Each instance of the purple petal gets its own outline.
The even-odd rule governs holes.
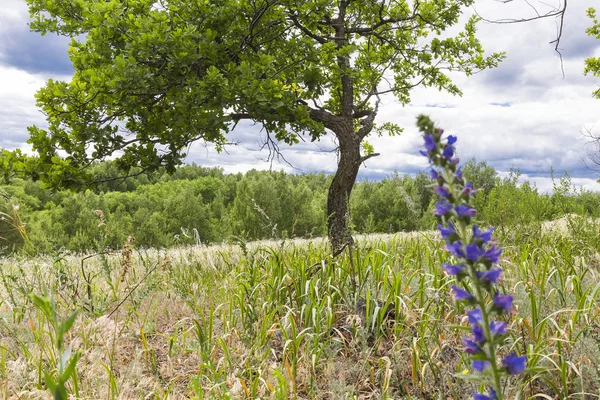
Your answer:
[[[458,217],[471,217],[475,215],[476,214],[476,210],[468,206],[464,205],[459,205],[455,207],[454,208],[455,211]]]
[[[440,197],[447,198],[450,196],[450,192],[449,191],[446,187],[442,186],[437,186],[434,190]]]
[[[442,266],[450,276],[454,276],[459,275],[465,272],[466,267],[464,264],[458,265],[453,265],[444,263]]]
[[[497,321],[491,321],[490,324],[490,332],[495,336],[502,336],[506,334],[506,324],[505,322]]]
[[[490,247],[485,253],[485,257],[493,263],[497,263],[502,252],[502,248],[498,247],[494,246]]]
[[[469,261],[476,262],[485,254],[484,250],[479,247],[477,243],[469,243],[471,244],[467,245],[465,249],[466,253],[466,259]]]
[[[473,296],[467,291],[464,290],[460,288],[455,285],[450,286],[454,292],[455,298],[458,301],[469,301],[473,300]]]
[[[492,234],[494,230],[494,227],[489,230],[485,232],[480,231],[479,227],[475,224],[472,228],[474,238],[483,241],[483,243],[488,243],[492,238]]]
[[[428,152],[429,152],[435,149],[436,147],[435,140],[433,136],[428,134],[425,134],[424,137],[425,143],[425,147]]]
[[[471,355],[476,354],[482,351],[478,344],[473,341],[473,340],[466,338],[462,338],[463,344],[465,345],[464,350],[466,353],[471,354]]]
[[[448,145],[452,145],[452,144],[456,143],[457,139],[457,137],[453,135],[449,135],[447,139],[447,143]]]
[[[456,177],[461,180],[462,180],[463,177],[462,166],[460,168],[459,166],[455,173]]]
[[[496,284],[498,281],[500,274],[504,271],[500,268],[495,268],[487,271],[481,274],[477,274],[483,283],[489,283]]]
[[[513,296],[509,295],[505,295],[498,293],[497,292],[494,296],[493,301],[495,306],[502,311],[506,312],[506,313],[510,312],[513,306]]]
[[[435,206],[435,210],[432,212],[436,215],[446,215],[452,209],[452,205],[445,200],[444,200],[437,202]]]
[[[454,226],[450,221],[447,228],[440,224],[438,224],[438,228],[440,231],[443,238],[448,239],[452,234],[456,233],[456,231]]]
[[[503,358],[502,363],[503,365],[510,374],[516,375],[521,373],[525,370],[526,366],[526,357],[524,356],[520,357],[513,353]]]
[[[471,183],[467,183],[463,189],[462,192],[462,194],[470,195],[475,193],[475,191],[473,188],[473,184]]]
[[[474,337],[475,342],[479,343],[481,345],[485,343],[486,342],[486,338],[482,327],[478,325],[474,325],[476,326],[473,326],[472,330]]]
[[[490,387],[489,390],[490,390],[488,395],[480,393],[473,393],[474,397],[474,400],[496,400],[497,398],[497,394],[494,389]]]
[[[443,150],[443,156],[446,160],[450,161],[452,158],[454,154],[454,147],[450,145],[446,145]]]
[[[462,241],[457,241],[453,243],[447,243],[447,248],[450,253],[455,256],[460,258],[464,258],[465,257],[465,253],[464,253]]]
[[[490,367],[491,365],[490,361],[476,360],[472,362],[472,365],[473,369],[479,372],[483,372],[485,368]]]
[[[475,308],[477,309],[469,310],[467,313],[468,318],[469,322],[472,326],[476,326],[483,322],[483,316],[482,312],[480,308]]]

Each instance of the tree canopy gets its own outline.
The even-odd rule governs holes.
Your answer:
[[[600,57],[591,57],[586,59],[584,72],[587,76],[587,74],[591,74],[596,77],[600,78]],[[587,11],[587,15],[591,18],[593,22],[592,26],[587,29],[586,32],[588,35],[596,37],[596,39],[600,39],[600,22],[597,18],[595,9],[589,8]],[[600,89],[594,90],[594,95],[596,98],[600,98]]]
[[[75,72],[70,82],[50,80],[35,98],[47,117],[49,128],[30,127],[30,142],[38,158],[23,160],[19,154],[5,155],[4,163],[23,169],[53,185],[76,187],[90,178],[85,169],[96,161],[114,156],[125,172],[136,166],[148,171],[163,167],[172,172],[184,159],[192,141],[213,142],[219,150],[227,143],[227,135],[241,119],[260,123],[270,137],[292,145],[304,137],[316,140],[331,131],[339,142],[338,167],[328,194],[329,235],[335,248],[350,241],[347,222],[347,202],[361,164],[374,155],[364,139],[375,130],[397,135],[401,128],[389,123],[374,125],[381,94],[391,93],[403,104],[409,103],[411,88],[422,85],[460,95],[448,72],[457,70],[468,74],[497,65],[503,54],[486,55],[475,34],[477,17],[468,18],[463,30],[454,36],[445,31],[458,23],[463,9],[471,5],[475,0],[382,0],[352,1],[230,0],[226,1],[84,0],[27,0],[32,18],[31,28],[43,34],[51,32],[72,37],[69,53]]]

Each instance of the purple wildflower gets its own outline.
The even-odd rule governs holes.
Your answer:
[[[492,335],[497,336],[502,336],[506,334],[506,324],[505,322],[497,321],[491,321],[490,324],[490,331]]]
[[[463,177],[462,166],[460,167],[458,167],[455,173],[455,176],[460,180],[462,180]]]
[[[447,243],[447,248],[450,253],[455,256],[460,258],[464,258],[465,254],[462,241],[457,241],[453,243]]]
[[[471,293],[460,288],[455,285],[450,286],[454,292],[455,298],[458,301],[469,301],[473,300],[473,297]]]
[[[490,261],[493,263],[497,263],[502,252],[502,248],[492,245],[485,253],[485,257]]]
[[[503,269],[499,268],[495,268],[486,271],[482,273],[481,272],[477,272],[476,274],[479,279],[485,284],[490,284],[488,283],[496,284],[498,281],[500,275],[503,271]]]
[[[496,391],[492,388],[490,387],[489,391],[490,390],[488,395],[479,393],[473,393],[474,397],[474,400],[493,400],[497,399],[497,395]]]
[[[485,253],[485,251],[479,247],[477,243],[470,243],[470,244],[466,246],[465,250],[466,252],[465,257],[468,261],[475,262],[479,261],[479,260]]]
[[[476,214],[476,210],[468,206],[464,205],[459,205],[454,207],[454,211],[455,211],[458,217],[471,217],[475,215]]]
[[[441,234],[444,239],[448,239],[451,236],[456,233],[456,231],[454,226],[450,221],[447,228],[440,224],[438,224],[438,229],[440,230]]]
[[[462,191],[462,194],[468,196],[475,193],[475,191],[473,188],[473,184],[469,182],[470,183],[467,183]]]
[[[472,326],[476,326],[481,324],[483,321],[483,316],[482,311],[480,308],[476,308],[468,311],[467,314],[469,322]]]
[[[433,136],[428,134],[426,134],[424,135],[425,145],[427,152],[429,152],[433,151],[436,147],[436,145],[435,140]]]
[[[476,354],[482,351],[481,347],[475,342],[473,340],[466,338],[462,338],[463,343],[465,346],[464,351],[468,354],[472,354],[470,355]]]
[[[466,264],[454,265],[444,263],[442,266],[450,276],[456,276],[465,273],[466,268]]]
[[[478,360],[474,360],[472,363],[472,365],[473,369],[479,372],[483,372],[485,368],[492,366],[490,365],[492,364],[488,361]]]
[[[482,327],[478,325],[474,325],[476,326],[473,326],[472,330],[474,341],[482,345],[486,342],[486,338]]]
[[[506,369],[510,374],[516,375],[521,373],[525,370],[526,366],[526,357],[524,356],[520,357],[513,353],[510,354],[502,359],[502,363]]]
[[[473,238],[477,240],[481,240],[483,243],[487,243],[491,241],[492,237],[492,234],[494,230],[493,228],[485,232],[483,232],[479,229],[478,225],[473,225],[472,230],[473,234]]]
[[[472,235],[463,234],[476,212],[471,200],[476,191],[472,183],[466,182],[456,154],[456,136],[450,135],[442,143],[441,136],[443,131],[434,127],[426,117],[420,115],[418,124],[424,133],[425,149],[421,154],[428,156],[431,167],[430,175],[438,184],[433,190],[443,199],[435,205],[434,215],[443,216],[442,221],[445,225],[438,225],[441,235],[445,239],[448,252],[453,256],[462,260],[451,264],[447,263],[442,265],[447,274],[455,277],[458,282],[469,276],[473,277],[472,283],[477,290],[473,294],[455,285],[451,286],[457,301],[466,301],[475,308],[466,313],[472,332],[472,337],[462,339],[465,352],[472,356],[472,366],[475,371],[483,372],[492,365],[488,356],[504,338],[507,333],[507,323],[502,321],[491,321],[490,313],[501,314],[510,312],[513,306],[513,296],[501,294],[492,286],[498,283],[503,270],[496,266],[502,253],[502,248],[492,243],[493,228],[483,232],[477,225],[472,227]],[[497,384],[500,373],[520,374],[526,367],[526,358],[511,354],[502,360],[503,370],[494,369],[487,372],[493,375]],[[473,393],[474,400],[494,400],[498,398],[497,388],[491,387],[487,393]],[[487,294],[493,295],[492,304],[488,305]],[[487,327],[484,321],[489,321]]]
[[[437,202],[435,206],[435,210],[432,212],[436,215],[446,215],[452,209],[452,205],[445,200],[444,200]]]
[[[500,311],[506,312],[506,313],[510,312],[513,306],[513,296],[509,295],[505,295],[498,293],[496,293],[493,298],[494,306]]]
[[[437,186],[434,190],[439,196],[445,198],[449,198],[450,196],[450,192],[446,187],[442,186]]]
[[[443,154],[442,152],[444,158],[449,161],[451,160],[454,154],[454,147],[450,145],[446,145],[443,150]]]

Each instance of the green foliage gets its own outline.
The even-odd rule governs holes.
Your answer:
[[[431,199],[431,195],[427,188],[430,182],[424,175],[417,175],[416,179],[408,176],[401,177],[397,174],[380,182],[362,182],[358,185],[351,199],[351,220],[355,231],[366,233],[373,233],[377,232],[390,233],[402,231],[412,231],[419,229],[419,220],[423,215]]]
[[[56,371],[44,371],[46,385],[48,389],[52,394],[55,400],[69,400],[66,384],[72,378],[76,389],[77,387],[76,364],[80,357],[78,352],[72,353],[70,346],[65,349],[64,340],[65,334],[69,332],[73,325],[78,314],[78,311],[74,311],[62,321],[60,321],[57,313],[57,308],[53,297],[43,296],[39,296],[31,294],[31,301],[38,310],[42,312],[50,329],[47,332],[51,339],[53,345],[51,349],[57,353],[51,356],[56,363]],[[41,336],[38,340],[44,340]],[[74,396],[79,396],[76,392]]]
[[[248,240],[322,237],[326,235],[325,203],[331,178],[323,174],[292,175],[281,172],[251,171],[245,174],[227,175],[219,169],[209,169],[193,165],[178,167],[173,175],[160,170],[150,174],[141,174],[125,181],[112,179],[121,174],[111,161],[95,165],[91,171],[107,181],[85,192],[55,191],[46,189],[38,182],[16,179],[3,187],[5,194],[2,205],[5,218],[0,221],[0,245],[4,252],[23,251],[54,254],[62,249],[80,252],[121,249],[130,234],[136,238],[136,246],[143,248],[163,248],[179,245],[218,243],[229,240],[234,236]],[[464,165],[464,175],[482,188],[473,198],[479,212],[478,219],[495,226],[502,232],[514,231],[517,226],[532,224],[538,227],[543,221],[558,218],[567,213],[600,217],[600,197],[597,193],[574,190],[568,177],[557,179],[553,195],[541,193],[529,183],[519,184],[516,171],[503,179],[497,177],[493,168],[485,163],[474,160]],[[403,176],[396,173],[380,181],[364,181],[357,184],[350,201],[350,223],[354,233],[388,233],[432,229],[437,226],[436,217],[430,213],[436,201],[430,191],[431,181],[427,175]]]
[[[592,26],[586,29],[586,33],[590,36],[600,39],[600,22],[597,18],[595,9],[589,8],[587,12],[588,17],[592,19],[593,23]],[[586,59],[584,72],[586,75],[591,73],[594,76],[600,78],[600,57],[591,57]],[[600,89],[594,91],[594,95],[596,98],[600,98]]]
[[[486,161],[478,161],[473,158],[465,163],[462,168],[463,174],[467,181],[472,183],[474,188],[477,188],[478,191],[487,194],[496,186],[496,171],[492,166],[488,165]]]

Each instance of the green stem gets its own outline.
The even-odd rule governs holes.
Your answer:
[[[487,341],[490,361],[494,383],[494,388],[497,394],[497,400],[502,400],[503,396],[501,388],[501,373],[496,362],[496,348],[490,329],[489,322],[489,316],[487,311],[487,307],[481,287],[478,283],[478,280],[475,274],[475,271],[472,265],[469,265],[469,274],[476,290],[476,294],[477,302],[482,312],[484,333]]]

